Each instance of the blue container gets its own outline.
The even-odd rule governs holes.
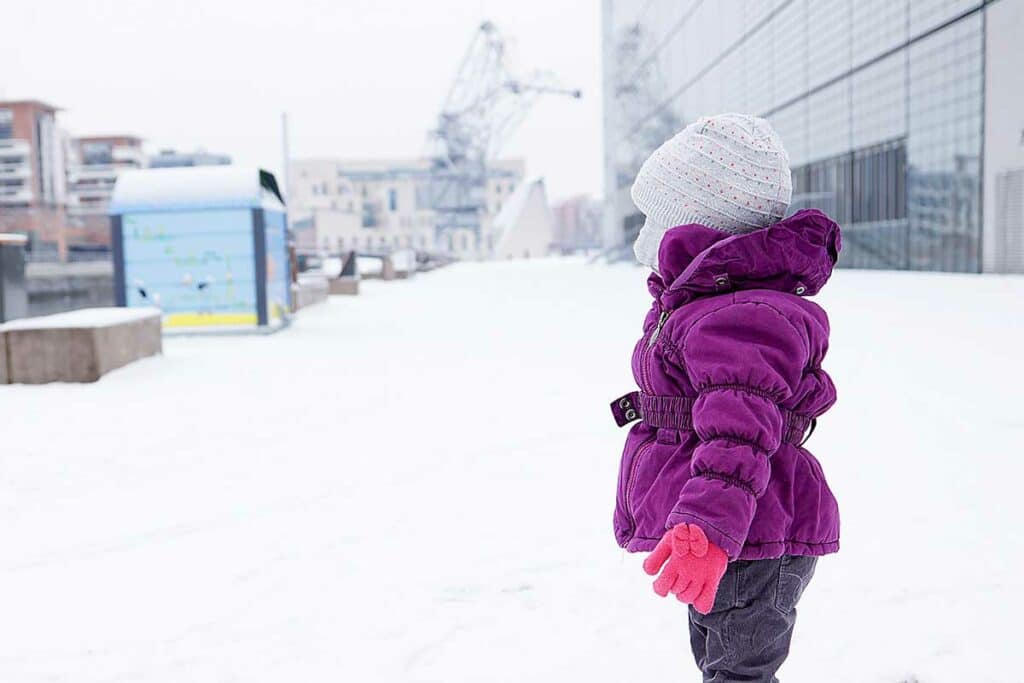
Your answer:
[[[162,310],[164,328],[269,328],[288,321],[290,280],[285,206],[272,173],[243,165],[132,170],[119,175],[110,206],[116,304],[123,306],[153,306]]]

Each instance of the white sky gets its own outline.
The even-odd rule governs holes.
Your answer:
[[[33,0],[5,4],[0,23],[0,99],[42,99],[64,109],[60,121],[73,134],[130,133],[144,138],[151,153],[165,146],[188,150],[199,146],[278,172],[281,164],[280,112],[289,112],[292,156],[362,158],[418,156],[475,28],[488,17],[512,40],[513,66],[553,70],[566,84],[584,90],[584,99],[548,98],[539,101],[502,153],[527,159],[527,173],[545,175],[552,198],[583,192],[599,195],[601,191],[600,0],[202,0]]]

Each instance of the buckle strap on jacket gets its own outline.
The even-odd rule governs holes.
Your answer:
[[[692,413],[694,399],[682,396],[653,395],[635,391],[618,398],[611,403],[612,412],[617,424],[621,427],[638,419],[653,427],[683,431],[693,430]],[[783,441],[799,446],[803,445],[813,432],[816,425],[816,419],[780,408],[783,419]]]

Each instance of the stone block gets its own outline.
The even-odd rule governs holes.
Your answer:
[[[13,321],[0,326],[0,334],[5,338],[8,382],[34,384],[53,382],[94,382],[108,372],[142,358],[160,353],[162,349],[161,316],[157,309],[97,308]]]
[[[329,290],[331,295],[358,295],[359,291],[359,277],[343,277],[345,276],[329,280]]]

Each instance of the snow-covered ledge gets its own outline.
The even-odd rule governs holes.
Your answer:
[[[112,307],[83,309],[59,314],[14,320],[0,325],[0,358],[4,366],[0,373],[0,383],[94,382],[108,372],[139,359],[162,352],[161,312],[154,308],[122,308]]]

